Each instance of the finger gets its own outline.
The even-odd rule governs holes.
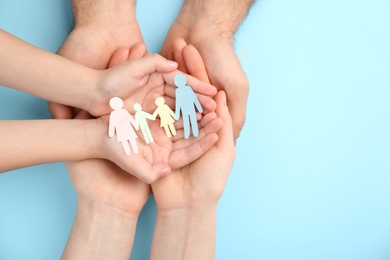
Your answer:
[[[193,136],[187,139],[184,139],[184,131],[181,130],[177,132],[177,134],[173,139],[173,150],[180,150],[198,142],[201,139],[208,135],[213,133],[217,133],[221,128],[223,124],[223,120],[220,118],[216,117],[212,119],[203,127],[201,128],[200,129],[198,137]]]
[[[218,135],[215,133],[211,133],[200,139],[188,147],[182,149],[176,150],[172,152],[169,158],[169,164],[172,169],[177,169],[185,166],[194,161],[200,157],[212,147],[218,140]]]
[[[190,86],[194,92],[200,94],[208,96],[213,97],[215,96],[217,92],[216,87],[210,84],[211,83],[204,82],[198,79],[187,74],[185,74],[177,70],[172,72],[166,73],[162,73],[165,82],[174,87],[175,87],[174,79],[177,74],[184,74],[187,79],[187,83],[186,85]]]
[[[187,71],[186,63],[183,56],[183,51],[187,44],[183,38],[178,38],[173,41],[173,60],[177,62],[178,64],[178,70],[179,70],[185,73],[189,73]]]
[[[82,110],[81,111],[80,110],[74,118],[75,119],[90,119],[94,117],[87,112],[88,111]]]
[[[206,113],[210,112],[215,111],[216,107],[216,103],[211,97],[202,95],[197,95],[199,101],[203,109],[204,113]]]
[[[178,119],[180,120],[175,121],[174,125],[176,130],[184,129],[183,128],[184,126],[182,118]],[[196,113],[197,120],[199,123],[203,116],[201,115],[203,114],[198,113]],[[184,137],[184,132],[183,135],[180,137]],[[201,127],[200,124],[199,127]]]
[[[51,117],[54,119],[71,119],[73,116],[73,112],[71,107],[61,104],[49,101],[48,104],[48,108],[51,114]]]
[[[129,53],[128,60],[139,58],[140,58],[146,55],[147,51],[146,49],[146,45],[143,43],[137,43],[131,48]]]
[[[229,88],[229,86],[225,87],[226,90],[233,89],[233,91],[226,92],[227,94],[227,102],[229,109],[229,111],[233,120],[232,125],[233,129],[234,137],[236,140],[239,136],[241,131],[244,126],[246,119],[246,108],[248,97],[249,88],[249,84],[248,82],[246,87],[239,88],[235,87]]]
[[[178,87],[173,86],[169,84],[166,84],[164,88],[164,93],[167,97],[168,96],[172,98],[175,98],[175,92],[177,88]]]
[[[173,50],[170,50],[167,54],[166,58],[169,60],[174,60],[173,54]]]
[[[130,173],[145,183],[150,184],[162,177],[165,176],[171,172],[170,166],[166,163],[156,163],[152,165],[147,161],[143,158],[137,155],[132,154],[128,156],[123,155],[122,159],[116,164],[120,167],[125,171]]]
[[[176,70],[178,65],[175,61],[170,61],[161,56],[157,54],[149,54],[147,53],[144,57],[135,59],[128,61],[128,65],[131,70],[132,74],[137,76],[141,78],[150,74],[154,72],[159,72],[166,73],[171,72]]]
[[[212,89],[213,87],[213,90],[209,92],[209,95],[202,94],[197,94],[197,97],[203,108],[205,112],[209,112],[214,111],[216,107],[216,103],[215,102],[211,97],[212,97],[216,94],[216,90],[214,86],[208,85],[207,88],[211,86]],[[165,85],[164,89],[164,93],[167,97],[174,98],[175,98],[176,94],[175,95],[177,87],[174,87],[168,84],[169,85]],[[210,94],[214,93],[215,91],[215,94],[214,95],[210,95]]]
[[[176,99],[168,96],[166,96],[164,94],[165,104],[172,109],[174,109],[175,105],[175,103]]]
[[[205,82],[210,83],[210,82],[204,62],[200,54],[196,48],[192,45],[188,45],[183,49],[182,53],[188,72],[190,75],[200,80]]]
[[[201,118],[201,120],[199,122],[199,127],[202,128],[204,127],[210,122],[214,119],[217,118],[217,114],[214,112],[210,112],[206,114]]]
[[[124,62],[125,61],[127,61],[130,53],[130,51],[128,48],[122,47],[123,48],[118,48],[113,54],[109,62],[108,67],[109,68],[113,67],[114,66]]]
[[[219,91],[216,96],[215,98],[217,105],[216,113],[218,117],[222,119],[223,121],[223,127],[219,130],[218,134],[219,136],[219,140],[217,144],[218,146],[221,150],[225,150],[226,149],[227,151],[232,150],[234,151],[234,146],[233,123],[232,118],[229,112],[229,109],[227,105],[227,100],[226,95],[224,91]]]

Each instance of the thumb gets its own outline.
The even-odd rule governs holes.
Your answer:
[[[137,66],[136,70],[137,76],[141,77],[145,76],[154,72],[160,72],[164,73],[171,72],[177,69],[178,65],[176,62],[168,60],[161,56],[157,54],[148,54],[144,57],[140,58],[129,61],[130,63],[136,62]]]
[[[215,100],[217,104],[216,112],[217,116],[221,118],[224,122],[222,127],[218,133],[219,139],[217,143],[218,146],[225,149],[233,148],[234,151],[234,144],[233,125],[233,121],[228,109],[227,102],[226,93],[223,91],[218,91],[217,96],[216,94]]]

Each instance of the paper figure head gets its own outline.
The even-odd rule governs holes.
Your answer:
[[[117,97],[112,97],[114,98],[111,98],[109,103],[111,108],[115,110],[118,110],[122,108],[123,106],[123,102],[121,98]]]
[[[177,87],[181,87],[186,86],[187,82],[187,81],[186,77],[182,74],[177,74],[174,78],[174,82]]]
[[[133,108],[136,110],[134,111],[138,111],[137,112],[142,110],[142,106],[138,103],[135,103],[133,106]]]
[[[158,97],[157,99],[156,97],[155,104],[158,106],[160,106],[164,104],[165,103],[165,99],[162,97]]]

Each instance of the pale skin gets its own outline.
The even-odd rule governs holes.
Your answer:
[[[190,164],[172,172],[169,176],[153,183],[152,188],[157,207],[157,216],[151,251],[151,259],[168,259],[172,260],[187,259],[214,259],[216,242],[216,211],[217,205],[226,185],[235,157],[235,148],[233,137],[232,119],[226,104],[226,96],[224,92],[219,92],[215,98],[217,105],[216,113],[224,122],[222,129],[218,133],[218,142],[199,159]],[[200,55],[191,44],[180,49],[175,50],[186,63],[178,63],[192,75],[207,82],[207,72]],[[201,128],[206,120],[200,123]]]
[[[78,210],[73,228],[63,255],[63,259],[74,259],[78,257],[84,259],[106,259],[129,258],[134,237],[135,228],[138,216],[150,193],[150,187],[122,171],[114,165],[102,160],[89,160],[83,162],[68,164],[68,171],[78,197]],[[140,57],[132,54],[142,49],[145,53],[145,46],[136,44],[143,42],[139,28],[135,18],[135,1],[119,1],[103,0],[99,1],[85,0],[73,0],[73,4],[75,13],[76,25],[70,36],[59,51],[61,55],[92,68],[103,69],[108,66],[117,64],[130,58]],[[229,105],[236,103],[235,109],[230,108],[235,119],[235,136],[237,137],[245,119],[245,110],[237,104],[242,104],[245,108],[248,88],[247,79],[233,51],[231,38],[223,43],[223,48],[228,50],[229,55],[221,51],[217,56],[224,56],[221,63],[236,64],[227,71],[217,70],[224,75],[235,73],[234,81],[240,84],[229,84],[243,94],[235,101],[229,101]],[[182,30],[180,25],[175,26],[181,19],[177,18],[164,44],[163,54],[174,48],[175,31],[189,42],[195,44],[195,42],[189,40],[188,34],[184,32],[189,26]],[[73,116],[72,111],[61,105],[55,105],[51,102],[50,106],[53,116],[59,118],[69,118]],[[231,8],[239,11],[238,17],[244,18],[249,7],[244,4],[244,9]],[[96,216],[96,221],[89,221],[90,216]],[[201,34],[204,29],[199,32],[194,31],[190,34]],[[181,59],[180,55],[176,55],[175,60]],[[206,53],[206,49],[202,47],[202,53]],[[173,88],[168,95],[173,95]],[[109,12],[103,12],[98,10],[109,10]],[[79,247],[82,243],[86,246]],[[232,26],[226,26],[233,30]],[[223,88],[222,83],[218,87]],[[206,46],[210,41],[205,42]],[[189,81],[189,85],[194,86]],[[104,226],[105,230],[100,229]],[[219,79],[223,80],[224,76]]]
[[[217,106],[216,112],[224,123],[222,128],[218,133],[218,142],[200,158],[193,163],[176,170],[162,180],[155,182],[152,186],[158,209],[158,213],[151,254],[151,259],[213,259],[215,253],[216,231],[216,206],[226,184],[235,156],[235,150],[233,141],[232,122],[226,104],[224,93],[219,93],[216,98]],[[83,259],[128,259],[131,251],[138,215],[144,204],[141,195],[145,201],[149,194],[148,186],[126,174],[119,172],[112,166],[102,164],[103,171],[90,173],[95,168],[95,164],[83,164],[84,171],[70,175],[79,199],[76,217],[68,242],[63,255],[63,259],[73,259],[79,257]],[[187,67],[189,72],[206,80],[207,74],[200,56],[190,44],[181,51],[190,63]],[[210,121],[215,120],[215,114],[209,113],[199,123],[201,129]],[[181,129],[174,138],[181,138],[184,134]],[[200,130],[200,137],[204,136],[204,131]],[[219,160],[223,157],[224,161]]]
[[[178,16],[169,31],[162,48],[161,54],[166,57],[180,62],[180,55],[175,55],[176,45],[183,46],[183,41],[177,38],[182,38],[186,43],[194,45],[202,55],[211,83],[226,92],[228,100],[229,110],[233,118],[233,128],[235,141],[239,136],[245,123],[247,98],[249,91],[249,83],[247,77],[233,48],[234,35],[255,1],[251,0],[185,0]],[[136,17],[135,0],[119,0],[115,1],[105,0],[98,1],[88,0],[73,0],[72,4],[75,17],[75,28],[59,52],[72,48],[72,59],[84,64],[88,64],[94,68],[103,69],[107,67],[111,57],[118,48],[122,54],[117,57],[129,57],[130,50],[144,42]],[[71,110],[63,106],[50,103],[49,105],[56,117],[65,118],[71,118]],[[67,50],[65,52],[63,56],[67,56]]]
[[[129,257],[134,239],[135,229],[140,212],[150,195],[150,186],[126,173],[120,168],[106,160],[91,159],[77,162],[67,163],[69,175],[76,192],[78,200],[77,212],[72,230],[62,256],[63,259],[123,259]],[[77,62],[93,68],[105,68],[106,65],[113,66],[127,60],[142,57],[146,51],[142,44],[137,44],[130,48],[119,48],[111,54],[111,48],[105,48],[100,37],[96,38],[69,37],[59,51],[61,55]],[[50,108],[53,116],[57,118],[70,118],[76,111],[69,110],[66,106],[50,103]],[[209,131],[213,128],[211,123],[208,128],[201,132],[204,142],[198,147],[204,149],[215,143],[217,137]],[[95,27],[84,24],[82,28],[78,27],[72,32],[93,31]],[[186,158],[171,156],[172,167],[185,159]],[[101,57],[110,57],[112,56],[96,55],[108,51],[113,57],[107,60]],[[209,111],[214,110],[216,106],[206,100],[206,104],[211,104]],[[166,150],[154,145],[154,150],[161,152]],[[98,1],[97,4],[108,4],[112,1]],[[217,119],[213,127],[219,127],[220,123]],[[109,29],[102,25],[99,29],[103,31]],[[111,20],[117,19],[119,15],[112,15]],[[88,45],[99,46],[99,48],[89,48]],[[74,51],[82,46],[82,51]],[[214,91],[205,95],[215,95]],[[91,216],[95,216],[94,221],[90,221]],[[165,140],[160,137],[155,140]],[[157,93],[159,97],[164,93]],[[85,246],[80,247],[81,243]],[[97,61],[96,57],[100,57]]]
[[[167,60],[159,55],[153,54],[139,56],[135,59],[129,60],[114,68],[105,70],[92,69],[54,54],[47,52],[21,40],[0,29],[0,35],[2,46],[0,50],[0,65],[2,69],[0,73],[0,85],[16,89],[46,99],[77,107],[84,110],[95,116],[99,116],[110,113],[109,101],[111,97],[117,96],[123,99],[128,106],[136,99],[143,100],[149,95],[157,96],[164,93],[164,87],[168,84],[174,84],[173,79],[176,72],[177,64]],[[192,77],[191,79],[196,86],[198,93],[209,95],[214,92],[213,86],[201,82]],[[208,102],[211,111],[215,104]],[[149,102],[154,106],[153,101]]]
[[[71,232],[61,258],[66,259],[128,259],[131,253],[138,217],[150,194],[150,186],[125,172],[114,164],[105,160],[94,159],[67,164],[68,173],[76,192],[78,201],[77,211]],[[67,58],[92,68],[104,69],[134,58],[142,57],[146,51],[138,24],[135,18],[135,1],[131,0],[116,1],[108,0],[95,1],[89,0],[72,0],[75,21],[75,28],[57,53]],[[65,106],[49,102],[49,108],[54,118],[73,118],[73,111]],[[108,13],[97,10],[110,10]],[[117,2],[120,8],[115,7]]]
[[[46,163],[65,161],[76,161],[94,158],[99,158],[112,161],[127,172],[136,172],[135,164],[142,165],[141,167],[147,167],[148,171],[146,176],[138,176],[145,182],[149,183],[155,180],[150,178],[152,175],[153,159],[149,158],[149,165],[142,162],[142,160],[147,158],[134,157],[130,158],[124,156],[123,151],[116,141],[108,137],[107,132],[108,116],[101,117],[103,118],[88,120],[32,120],[0,121],[0,140],[6,149],[0,152],[0,172],[4,172],[25,167]],[[175,144],[179,149],[172,148],[172,153],[177,153],[176,156],[183,152],[190,147],[187,141],[181,140]],[[191,147],[198,150],[199,154],[193,153],[195,159],[202,154],[202,149],[209,145],[206,143],[199,143]],[[144,154],[148,154],[148,146],[141,146]],[[181,162],[176,161],[175,163],[186,163],[183,156]],[[215,131],[210,128],[204,131]],[[203,147],[196,148],[197,145],[203,145]],[[181,147],[183,144],[187,144],[185,148]],[[162,175],[157,178],[165,174],[157,173]]]
[[[183,57],[176,51],[185,45],[185,42],[196,47],[204,61],[211,83],[219,89],[226,91],[229,109],[233,119],[233,126],[234,138],[237,139],[245,123],[247,98],[249,91],[249,83],[245,73],[233,48],[234,35],[247,14],[254,1],[252,0],[185,0],[178,16],[172,25],[167,35],[161,51],[162,55],[170,59],[177,61],[181,64],[184,64]],[[178,68],[185,72],[185,67],[181,66]]]
[[[95,70],[76,63],[57,55],[42,50],[15,37],[0,29],[0,37],[2,41],[2,48],[0,48],[0,67],[4,68],[0,72],[0,84],[47,99],[70,105],[74,105],[86,110],[93,115],[98,116],[112,112],[108,102],[114,93],[130,103],[135,99],[145,100],[147,96],[152,96],[151,105],[155,96],[163,94],[166,82],[173,81],[177,64],[169,61],[159,55],[153,55],[139,56],[135,59],[124,62],[114,68],[105,70]],[[149,183],[164,175],[168,174],[171,170],[169,159],[172,151],[170,146],[166,146],[165,152],[157,156],[154,150],[147,147],[141,154],[140,158],[130,172],[142,180]],[[211,94],[215,91],[213,87],[192,78],[194,84],[198,86],[200,91]],[[216,104],[208,102],[211,108]],[[203,96],[207,100],[212,98]]]

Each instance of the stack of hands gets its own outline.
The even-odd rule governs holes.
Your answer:
[[[185,1],[179,15],[169,31],[162,48],[161,55],[147,52],[135,14],[135,3],[131,1],[73,1],[76,26],[56,55],[38,49],[2,31],[3,46],[0,51],[1,56],[0,67],[5,68],[0,79],[0,85],[18,89],[49,100],[49,109],[54,120],[16,121],[1,121],[0,133],[12,133],[16,138],[0,137],[7,151],[2,150],[0,172],[37,164],[64,160],[78,198],[77,212],[72,230],[63,254],[63,259],[128,259],[132,248],[138,217],[150,194],[154,195],[157,208],[157,217],[151,251],[151,259],[214,259],[216,236],[216,208],[225,186],[235,158],[235,142],[245,122],[245,113],[249,84],[233,48],[234,33],[250,8],[252,1],[225,1],[233,5],[222,6],[216,1]],[[146,144],[141,137],[137,139],[139,153],[126,156],[120,144],[108,135],[109,99],[116,96],[124,100],[124,108],[134,115],[133,103],[140,103],[145,111],[154,111],[156,97],[164,96],[166,102],[173,110],[175,94],[174,75],[185,73],[189,84],[195,92],[204,110],[199,119],[199,136],[184,139],[182,121],[175,122],[178,135],[168,138],[158,121],[151,122],[150,126],[154,139],[154,143]],[[21,158],[27,151],[31,156]]]

